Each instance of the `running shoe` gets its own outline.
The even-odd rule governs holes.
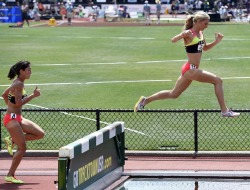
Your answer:
[[[13,156],[13,150],[12,152],[13,144],[11,137],[5,137],[4,140],[5,141],[7,150],[10,155]]]
[[[228,111],[223,113],[222,111],[221,114],[223,117],[237,117],[241,114],[240,113],[234,112],[230,109]]]
[[[140,110],[144,109],[144,105],[146,98],[147,97],[141,96],[138,101],[135,105],[134,108],[134,112],[138,112],[136,111]]]
[[[6,176],[5,179],[6,182],[9,182],[17,184],[22,184],[25,183],[21,180],[16,179],[14,176]]]

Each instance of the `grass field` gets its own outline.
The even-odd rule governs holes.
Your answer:
[[[30,80],[26,82],[26,90],[31,93],[34,87],[38,85],[42,92],[42,97],[33,100],[32,104],[50,108],[133,108],[134,104],[141,95],[147,96],[163,89],[171,89],[180,74],[180,69],[186,58],[183,43],[171,44],[170,38],[182,30],[180,26],[149,27],[50,27],[10,28],[5,24],[1,24],[0,57],[1,66],[0,75],[0,91],[2,91],[11,83],[6,76],[11,65],[20,60],[31,60],[33,73]],[[211,42],[214,38],[214,33],[219,31],[225,35],[223,41],[213,49],[203,54],[203,60],[200,68],[212,72],[225,79],[224,83],[225,97],[229,107],[240,109],[249,108],[249,90],[250,70],[249,35],[250,29],[248,24],[236,24],[216,23],[209,26],[205,33],[206,41]],[[150,109],[219,109],[212,85],[194,82],[186,92],[177,100],[171,100],[155,102],[146,108]],[[0,101],[0,107],[5,107],[4,102]]]
[[[47,108],[88,108],[119,109],[132,109],[135,103],[141,95],[147,96],[160,90],[173,88],[176,80],[179,76],[182,64],[186,61],[186,54],[182,43],[172,44],[170,39],[182,30],[180,26],[144,27],[38,27],[10,28],[5,24],[0,24],[0,61],[1,65],[0,74],[0,89],[1,93],[11,82],[7,77],[10,66],[20,60],[29,60],[32,64],[32,75],[30,80],[26,81],[26,91],[30,93],[37,85],[41,90],[42,96],[33,100],[24,108],[35,108],[39,106]],[[225,35],[223,41],[213,49],[204,53],[200,68],[214,73],[224,79],[225,98],[228,106],[237,109],[249,109],[249,90],[250,70],[249,35],[250,31],[249,24],[231,23],[212,23],[205,32],[206,42],[214,41],[214,33],[219,31]],[[145,108],[150,109],[219,109],[212,85],[194,82],[177,100],[156,101]],[[48,134],[54,130],[49,127],[44,128]],[[0,107],[5,108],[4,100],[0,99]],[[153,130],[157,138],[165,134],[157,134],[157,130]],[[150,150],[154,142],[146,144]],[[152,128],[142,129],[149,133]],[[190,144],[191,137],[185,144]],[[180,128],[176,134],[180,135]],[[191,125],[191,135],[193,129]],[[247,133],[243,132],[247,137]]]

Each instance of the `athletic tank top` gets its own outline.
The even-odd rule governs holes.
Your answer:
[[[8,95],[8,99],[11,103],[16,104],[15,100],[15,96],[9,93]],[[25,89],[23,89],[22,94],[22,99],[26,97],[27,97],[27,95]]]
[[[198,38],[196,34],[193,32],[195,31],[189,30],[193,33],[194,37],[193,39],[189,44],[185,45],[186,52],[189,53],[201,53],[203,49],[204,45],[205,41],[204,43],[203,33],[201,31],[200,34],[200,38]]]

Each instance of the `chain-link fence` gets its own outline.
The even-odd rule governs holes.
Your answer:
[[[250,150],[250,132],[249,128],[250,120],[249,110],[236,110],[241,113],[240,117],[234,118],[225,118],[221,116],[219,110],[146,110],[135,113],[131,110],[78,109],[24,109],[22,115],[26,118],[31,120],[36,123],[44,129],[46,133],[45,137],[41,140],[28,142],[28,149],[33,150],[57,150],[61,147],[85,136],[116,121],[121,121],[125,122],[125,146],[130,150],[167,150],[190,151],[243,151]],[[5,149],[4,137],[9,135],[2,122],[6,109],[0,109],[1,123],[0,137],[1,139],[0,149]]]

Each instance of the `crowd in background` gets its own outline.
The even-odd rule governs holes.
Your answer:
[[[206,12],[212,12],[221,14],[221,19],[226,19],[229,15],[233,18],[237,18],[239,15],[243,17],[250,14],[250,0],[165,0],[163,4],[170,4],[170,9],[168,12],[172,14],[172,17],[177,17],[178,14],[180,14],[179,9],[180,5],[184,6],[184,12],[190,14],[198,10],[202,10]],[[92,0],[88,0],[88,4],[83,6],[83,5],[70,2],[71,1],[54,3],[45,5],[40,2],[40,0],[32,0],[34,1],[26,0],[17,0],[17,5],[21,7],[25,4],[29,6],[29,10],[25,9],[30,19],[34,19],[36,21],[40,21],[40,16],[44,15],[59,16],[59,14],[63,18],[71,17],[75,16],[80,18],[84,17],[84,10],[86,7],[90,7],[92,12],[88,15],[91,17],[92,21],[96,21],[99,14],[101,10],[101,5],[95,5]],[[124,18],[129,17],[129,16],[126,4],[124,5],[120,5],[117,9],[117,13],[119,17]],[[0,6],[6,5],[6,0],[0,0]],[[147,3],[148,5],[153,4],[157,5],[158,4],[155,0],[154,3],[149,3],[153,0],[148,0]],[[166,11],[161,9],[161,13],[165,13]],[[245,12],[243,12],[242,9],[248,10]],[[143,9],[142,12],[146,12]],[[71,14],[68,13],[71,12]]]

